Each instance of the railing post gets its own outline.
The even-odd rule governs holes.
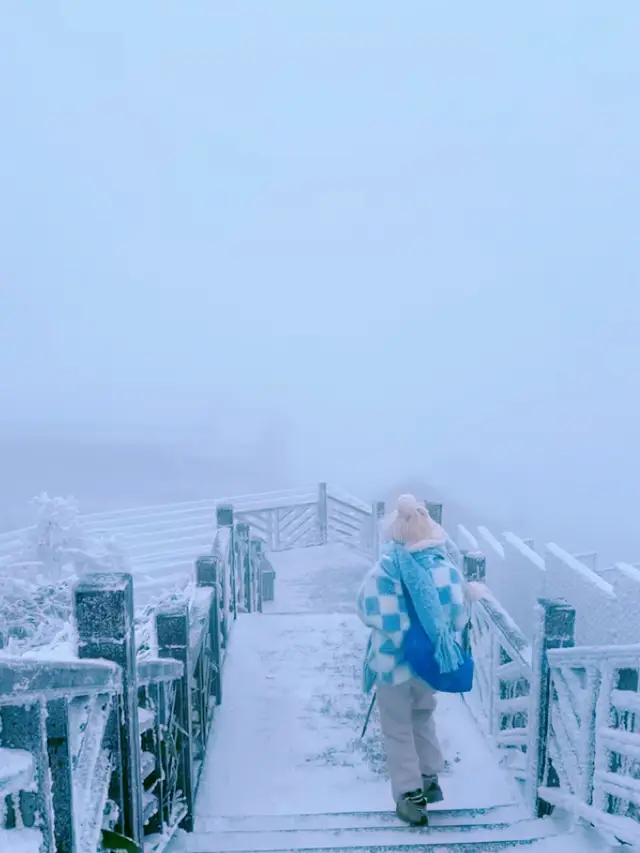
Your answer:
[[[134,620],[133,578],[129,573],[104,573],[89,575],[77,584],[74,596],[74,609],[78,640],[78,657],[86,659],[104,659],[120,665],[122,676],[122,693],[117,721],[119,725],[120,755],[119,770],[122,789],[123,810],[121,821],[124,833],[138,844],[142,844],[144,832],[142,798],[143,783],[140,764],[141,742],[140,738],[136,650]]]
[[[153,776],[155,780],[153,792],[157,799],[159,808],[146,825],[148,834],[162,833],[165,826],[169,824],[172,806],[170,794],[171,788],[167,770],[170,762],[169,753],[169,745],[165,736],[168,721],[167,704],[167,692],[171,687],[171,683],[161,682],[148,684],[147,694],[154,712],[153,745],[152,751],[156,760],[155,770]]]
[[[326,544],[328,540],[328,518],[327,495],[327,483],[320,483],[318,491],[318,500],[317,511],[319,534],[320,544]]]
[[[229,583],[228,598],[233,614],[234,621],[237,617],[237,593],[236,564],[234,514],[234,509],[232,505],[219,505],[216,509],[216,523],[218,528],[227,527],[230,532],[230,543],[228,557],[230,561],[229,568],[229,577],[224,576],[224,583]],[[225,609],[222,629],[223,641],[223,646],[226,647],[229,632],[229,628],[227,622],[229,615]],[[225,596],[223,591],[223,603],[225,600]]]
[[[479,582],[484,583],[486,580],[486,558],[481,552],[463,552],[463,572],[465,580],[469,582]]]
[[[220,562],[217,556],[207,556],[198,558],[196,562],[196,581],[198,587],[212,588],[213,592],[209,616],[209,625],[210,645],[212,657],[213,676],[211,680],[211,695],[215,695],[217,705],[221,704],[222,696],[221,659],[222,637],[220,614]],[[207,709],[209,697],[206,697]]]
[[[236,525],[236,531],[237,551],[236,558],[239,562],[238,569],[238,576],[242,578],[243,604],[247,613],[251,613],[251,565],[250,542],[250,525],[245,522],[238,522]]]
[[[372,506],[372,549],[374,561],[378,560],[380,554],[381,536],[380,538],[381,530],[380,532],[381,523],[385,513],[385,505],[384,501],[375,501]]]
[[[462,552],[463,562],[463,575],[466,582],[479,582],[484,583],[486,578],[486,558],[482,553],[478,552],[468,553],[470,552]],[[494,697],[493,693],[495,664],[494,643],[491,638],[489,651],[490,657],[490,672],[489,676],[491,685],[490,704],[487,710],[489,722],[490,732],[492,731],[493,725],[493,711]],[[470,622],[465,627],[462,633],[462,646],[466,653],[472,654],[471,631]]]
[[[442,524],[443,511],[443,507],[442,503],[432,502],[425,500],[424,505],[427,509],[431,518],[438,524]]]
[[[156,627],[159,658],[175,658],[183,663],[183,674],[176,684],[175,711],[178,733],[179,749],[177,788],[182,791],[188,812],[180,825],[185,831],[192,832],[194,824],[194,807],[195,803],[192,716],[191,707],[192,682],[193,678],[189,636],[190,632],[189,609],[187,602],[173,602],[159,608],[156,614]]]
[[[527,785],[527,801],[533,815],[540,818],[549,812],[549,806],[539,797],[538,790],[545,780],[548,758],[548,742],[551,694],[551,684],[550,671],[547,655],[549,649],[572,647],[575,645],[575,610],[566,601],[538,599],[536,606],[536,628],[534,634],[532,654],[532,673],[527,752],[529,759]]]
[[[263,613],[262,566],[263,568],[263,542],[259,537],[251,536],[252,560],[253,569],[252,573],[254,588],[254,598],[257,611]]]
[[[216,511],[216,521],[217,527],[228,527],[233,528],[234,518],[234,511],[232,505],[221,505],[223,504],[217,506]]]
[[[72,758],[69,731],[69,707],[67,699],[61,698],[47,702],[46,732],[53,801],[55,846],[58,853],[76,853],[75,824]]]
[[[266,601],[270,602],[275,600],[275,571],[270,561],[265,556],[262,568],[262,594],[263,602]]]

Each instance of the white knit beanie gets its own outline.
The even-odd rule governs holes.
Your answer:
[[[410,494],[403,494],[398,498],[396,510],[390,516],[385,526],[387,538],[409,545],[426,540],[433,536],[436,526],[431,518],[427,509],[423,504],[419,503],[415,496]]]

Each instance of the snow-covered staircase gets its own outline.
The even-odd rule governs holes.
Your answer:
[[[476,809],[447,810],[434,808],[430,813],[429,828],[413,828],[405,826],[391,812],[373,812],[254,817],[210,818],[201,820],[197,832],[187,837],[184,849],[190,853],[286,853],[290,851],[312,851],[318,853],[341,851],[392,851],[415,850],[428,851],[499,850],[529,843],[558,834],[554,822],[528,819],[520,805],[510,805]]]

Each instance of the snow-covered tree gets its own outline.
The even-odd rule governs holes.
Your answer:
[[[70,641],[71,631],[70,625],[72,588],[74,580],[89,572],[129,571],[128,562],[124,553],[113,540],[88,537],[83,530],[79,517],[77,502],[72,498],[52,498],[44,494],[33,500],[37,511],[37,519],[34,526],[25,531],[21,547],[0,565],[0,575],[3,581],[0,599],[0,623],[6,635],[2,639],[8,653],[20,653],[26,649]]]

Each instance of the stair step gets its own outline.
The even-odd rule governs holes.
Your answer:
[[[31,787],[34,777],[34,761],[31,753],[21,749],[0,748],[0,795],[3,796],[27,790]]]
[[[391,811],[324,813],[293,815],[250,815],[201,817],[196,820],[196,833],[265,832],[269,831],[363,829],[396,827],[405,828],[405,824]],[[491,826],[510,825],[527,817],[524,807],[518,805],[503,805],[490,807],[470,809],[451,809],[431,807],[429,811],[431,826],[458,826],[462,824],[473,826]]]
[[[328,851],[398,851],[419,848],[423,851],[452,851],[470,849],[498,850],[510,846],[526,844],[559,833],[553,821],[529,819],[512,825],[486,826],[470,824],[439,825],[435,822],[427,828],[400,827],[395,825],[336,829],[300,829],[267,831],[198,832],[188,836],[186,846],[188,853],[289,853],[293,851],[313,853],[324,853]]]

